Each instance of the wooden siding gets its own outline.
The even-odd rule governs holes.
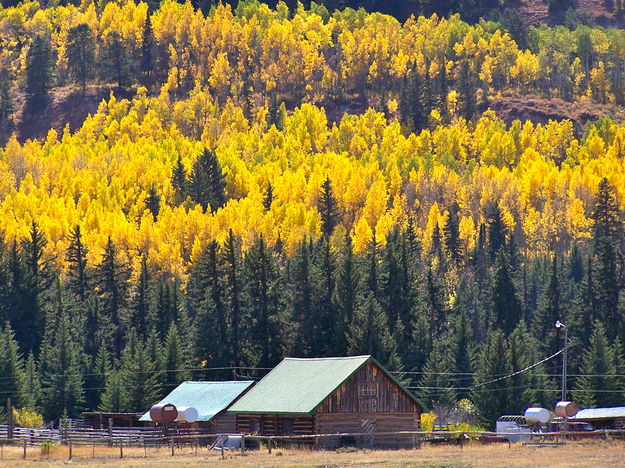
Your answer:
[[[227,413],[225,411],[218,414],[213,418],[211,422],[213,423],[211,429],[212,432],[218,434],[232,434],[237,432],[236,427],[236,419],[235,415]]]
[[[317,414],[330,413],[401,413],[420,414],[421,408],[394,382],[375,364],[370,361],[344,383],[318,407]]]
[[[415,444],[415,437],[411,435],[384,435],[379,433],[399,431],[418,431],[420,427],[419,415],[414,413],[379,413],[375,414],[331,413],[319,414],[316,419],[316,432],[327,434],[339,432],[348,433],[362,433],[371,428],[374,430],[372,436],[340,437],[323,438],[318,442],[321,447],[331,448],[343,445],[353,445],[366,448],[412,448]]]
[[[270,414],[258,415],[252,415],[238,414],[236,417],[236,426],[237,432],[249,434],[256,433],[263,435],[306,435],[313,434],[314,422],[313,416],[303,415],[292,416],[288,415],[274,415]]]

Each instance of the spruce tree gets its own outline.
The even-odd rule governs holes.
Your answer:
[[[510,272],[508,261],[504,252],[500,251],[498,255],[493,276],[491,294],[491,298],[493,307],[492,312],[492,326],[503,331],[506,336],[511,333],[518,324],[522,317],[522,310]]]
[[[435,277],[431,266],[429,266],[426,274],[424,287],[420,291],[422,295],[419,302],[420,313],[424,315],[428,319],[429,341],[429,348],[433,347],[435,338],[441,331],[447,319],[448,309],[444,296],[444,289],[440,279]]]
[[[603,324],[597,320],[590,340],[589,347],[584,350],[580,372],[581,376],[576,381],[573,393],[576,402],[584,407],[607,407],[618,406],[622,401],[621,390],[618,386],[618,381],[614,356],[614,350],[608,340]]]
[[[456,385],[459,389],[457,395],[459,399],[468,397],[468,391],[465,389],[470,386],[472,380],[470,376],[473,371],[473,362],[472,336],[467,313],[463,310],[456,321],[455,328],[455,333],[451,340],[453,355],[453,368],[460,376],[456,379]]]
[[[148,327],[148,321],[151,315],[150,310],[151,275],[147,262],[147,255],[141,257],[141,267],[133,292],[130,303],[130,308],[132,313],[131,322],[131,326],[135,328],[139,336],[143,338],[147,337]]]
[[[117,249],[110,235],[103,253],[101,262],[96,267],[96,279],[99,287],[100,305],[101,313],[110,320],[112,327],[114,353],[116,357],[120,356],[122,348],[123,336],[122,319],[126,309],[127,299],[128,281],[130,274],[128,267],[119,260]]]
[[[7,398],[11,398],[14,406],[24,406],[20,396],[24,395],[21,391],[20,384],[24,372],[22,356],[13,331],[9,323],[5,323],[4,327],[0,336],[0,380],[1,384],[3,401]]]
[[[250,338],[253,348],[258,351],[258,367],[269,367],[278,363],[288,350],[290,345],[290,331],[288,314],[285,308],[283,283],[275,260],[266,245],[264,240],[262,236],[247,252],[244,260],[245,266],[244,272],[247,302],[252,320]]]
[[[318,203],[318,209],[320,213],[322,221],[321,231],[326,236],[331,236],[335,228],[340,221],[340,218],[337,201],[333,193],[332,185],[329,177],[327,177],[322,185],[320,196]]]
[[[139,340],[135,331],[131,330],[126,348],[124,350],[121,361],[120,373],[124,388],[123,395],[123,411],[140,411],[149,408],[159,400],[162,392],[159,383],[159,377],[155,362],[151,360],[145,345],[141,340]],[[107,394],[106,399],[103,395],[103,404],[109,398]]]
[[[455,372],[454,367],[454,352],[448,346],[449,340],[438,340],[431,352],[423,369],[423,374],[419,382],[419,386],[422,387],[420,394],[426,404],[430,407],[442,404],[446,406],[454,406],[457,400],[454,379],[451,374]]]
[[[13,83],[7,72],[0,70],[0,123],[9,120],[13,114],[15,109],[13,93],[12,92]]]
[[[78,417],[85,403],[83,385],[83,379],[81,367],[80,347],[71,332],[71,326],[67,312],[62,312],[58,320],[58,325],[52,339],[47,357],[48,361],[42,370],[42,386],[45,414],[52,419],[56,419],[66,414],[72,417]]]
[[[352,248],[351,238],[346,236],[344,245],[336,275],[334,306],[336,312],[334,330],[334,344],[333,348],[335,355],[343,355],[347,352],[348,344],[347,338],[349,327],[353,322],[357,307],[359,307],[362,300],[362,276],[358,262]]]
[[[462,259],[462,241],[459,235],[459,222],[456,208],[450,209],[443,230],[443,238],[446,252],[448,257],[452,263],[458,265]]]
[[[21,374],[19,380],[19,396],[18,400],[21,407],[36,411],[40,411],[40,405],[42,397],[41,382],[34,355],[30,353],[25,363],[23,372]]]
[[[263,199],[263,206],[265,210],[265,211],[269,211],[273,202],[274,198],[273,187],[271,183],[272,182],[268,182]]]
[[[388,325],[388,318],[373,295],[369,292],[367,296],[356,310],[353,322],[349,327],[348,334],[348,352],[350,355],[363,354],[371,354],[384,366],[394,371],[402,371],[402,366],[397,351],[397,346],[393,335],[389,332]]]
[[[487,221],[488,249],[491,259],[495,259],[499,250],[506,246],[506,241],[507,229],[503,220],[503,214],[501,209],[498,205],[494,204],[486,211]]]
[[[336,314],[334,306],[334,296],[336,280],[335,276],[337,267],[336,262],[336,255],[327,237],[323,235],[318,241],[314,250],[312,270],[313,270],[312,276],[318,280],[318,297],[316,298],[318,311],[318,316],[316,346],[318,355],[323,356],[332,355],[333,343],[334,318]]]
[[[96,48],[94,36],[89,26],[85,23],[82,23],[69,29],[67,40],[67,52],[66,52],[69,71],[71,78],[74,83],[79,84],[84,92],[88,81],[94,77],[95,73],[95,50]]]
[[[143,29],[142,37],[140,69],[141,72],[140,79],[141,84],[149,90],[153,84],[155,72],[155,55],[156,55],[154,34],[151,22],[151,15],[147,14]]]
[[[178,203],[182,203],[187,197],[189,193],[189,190],[187,176],[187,171],[182,161],[181,155],[178,155],[177,161],[172,170],[171,183],[176,195]]]
[[[557,257],[554,255],[552,260],[551,273],[548,284],[546,285],[540,305],[533,319],[532,326],[532,330],[539,343],[543,355],[547,356],[559,350],[562,346],[562,342],[558,330],[555,326],[556,321],[560,320],[564,321],[566,320],[561,309],[561,294],[560,285],[557,268]]]
[[[121,371],[117,370],[111,370],[106,379],[105,389],[102,395],[98,410],[106,412],[124,412],[127,408],[126,402],[127,400],[127,384]]]
[[[167,390],[172,389],[184,381],[190,379],[191,375],[190,369],[191,367],[188,345],[188,343],[185,343],[178,330],[177,324],[172,324],[165,338],[164,345],[163,361],[164,367],[164,383]]]
[[[198,157],[194,163],[188,180],[189,193],[193,201],[201,205],[205,212],[210,205],[211,210],[215,211],[223,206],[226,202],[225,185],[225,181],[221,166],[214,151],[205,149]]]
[[[90,273],[88,270],[87,259],[88,249],[83,243],[81,227],[77,225],[70,230],[68,237],[69,243],[66,253],[65,258],[68,268],[68,278],[66,284],[75,296],[80,302],[84,302],[90,287]]]
[[[147,196],[144,201],[146,207],[152,215],[154,223],[157,221],[160,210],[161,197],[153,184],[149,190]]]
[[[132,82],[132,74],[130,57],[124,40],[117,31],[113,31],[104,37],[104,41],[100,48],[100,55],[99,59],[100,65],[100,75],[102,79],[116,84],[118,90],[122,90],[128,87]]]
[[[49,98],[49,91],[52,86],[54,77],[54,60],[49,39],[41,35],[36,35],[33,39],[26,55],[26,86],[25,90],[28,97],[28,105],[34,110],[44,107],[48,104]]]
[[[222,257],[225,281],[224,295],[227,306],[231,329],[230,337],[231,349],[230,355],[232,355],[233,365],[243,365],[249,358],[249,349],[244,349],[243,345],[246,341],[247,335],[245,332],[247,320],[247,315],[244,310],[242,302],[242,273],[240,248],[239,241],[235,236],[232,230],[230,229],[224,245]]]
[[[297,323],[299,328],[295,345],[296,354],[302,356],[315,356],[318,337],[317,328],[319,324],[317,314],[315,280],[312,276],[311,248],[309,241],[305,240],[299,244],[295,255],[289,264],[290,279],[288,284],[290,293],[289,302],[290,313]]]
[[[96,355],[91,366],[90,375],[86,376],[85,380],[87,389],[86,392],[86,407],[95,410],[100,407],[102,401],[102,397],[106,389],[107,382],[113,369],[110,354],[105,343],[101,343]]]

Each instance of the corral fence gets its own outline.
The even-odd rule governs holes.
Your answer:
[[[176,435],[165,435],[161,428],[121,428],[95,429],[83,427],[39,428],[13,427],[13,438],[7,438],[8,427],[0,424],[0,459],[75,458],[93,458],[171,456],[181,455],[196,456],[212,454],[223,457],[234,450],[244,452],[252,448],[267,450],[270,454],[275,448],[300,446],[325,448],[321,445],[324,439],[357,441],[370,437],[369,433],[359,432],[301,435],[266,436],[254,434],[203,434],[199,432]],[[485,431],[394,431],[390,432],[376,432],[374,436],[412,438],[411,448],[419,449],[425,444],[446,444],[458,446],[461,450],[470,441],[484,444],[505,442],[512,446],[506,437],[519,437],[519,433],[500,433]],[[525,444],[542,446],[557,445],[589,439],[588,433],[571,432],[555,432],[533,433]],[[625,429],[612,430],[596,430],[592,434],[594,440],[625,440]],[[234,449],[228,450],[224,441],[231,436],[240,437],[240,444]]]

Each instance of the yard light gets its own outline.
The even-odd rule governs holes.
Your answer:
[[[563,351],[562,372],[562,390],[561,401],[566,401],[566,388],[567,366],[567,359],[568,337],[568,329],[565,324],[558,320],[555,323],[555,327],[559,329],[562,328],[564,332],[564,347]]]

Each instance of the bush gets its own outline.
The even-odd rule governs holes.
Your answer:
[[[44,427],[43,416],[35,411],[27,408],[17,409],[13,408],[13,417],[15,425],[26,427]]]

